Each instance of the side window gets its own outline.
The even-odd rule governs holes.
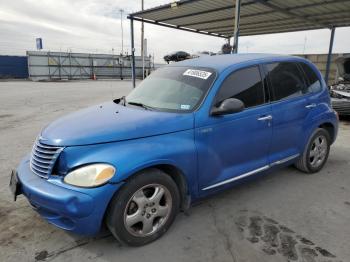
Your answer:
[[[307,82],[306,93],[317,92],[321,90],[321,84],[316,74],[312,68],[306,64],[304,63],[300,63],[300,65],[307,79]]]
[[[256,106],[264,103],[264,95],[263,86],[260,74],[259,67],[255,66],[236,71],[227,77],[222,84],[220,89],[217,94],[215,100],[215,106],[217,106],[224,100],[230,98],[235,98],[240,100],[244,103],[246,108]]]
[[[275,101],[287,98],[295,97],[299,96],[303,94],[306,87],[305,88],[304,78],[296,63],[288,62],[277,63],[267,64],[266,66],[269,79],[272,86],[273,94],[273,100]]]

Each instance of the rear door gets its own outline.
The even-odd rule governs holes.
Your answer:
[[[300,153],[300,139],[303,138],[303,124],[309,111],[308,106],[308,102],[304,94],[304,90],[306,89],[306,85],[303,73],[297,63],[293,62],[277,62],[275,63],[265,64],[265,71],[269,81],[270,89],[272,96],[271,103],[273,130],[270,153],[270,164],[281,163],[297,157]]]

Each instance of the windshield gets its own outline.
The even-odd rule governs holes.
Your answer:
[[[159,110],[162,111],[173,111],[177,112],[182,111],[192,111],[200,104],[214,80],[216,75],[214,70],[207,68],[185,67],[164,67],[155,71],[138,85],[126,98],[126,103],[141,105],[146,108]]]

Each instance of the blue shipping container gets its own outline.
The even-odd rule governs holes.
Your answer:
[[[28,61],[26,56],[0,56],[0,78],[28,78]]]

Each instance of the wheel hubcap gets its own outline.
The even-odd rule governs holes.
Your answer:
[[[316,168],[318,167],[324,162],[327,155],[328,146],[327,143],[326,137],[322,135],[320,135],[315,138],[311,146],[310,152],[309,155],[309,162],[311,166]]]
[[[146,236],[152,235],[156,232],[164,225],[168,218],[171,210],[172,204],[172,200],[171,195],[168,189],[162,185],[156,184],[152,184],[143,187],[136,192],[134,194],[129,200],[124,213],[124,223],[127,230],[132,235],[141,237]]]

